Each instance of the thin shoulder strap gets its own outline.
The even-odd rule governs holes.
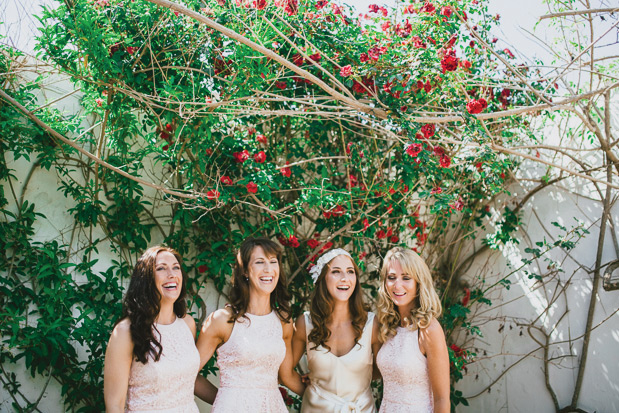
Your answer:
[[[313,325],[311,321],[310,313],[307,311],[305,313],[304,311],[305,326],[305,330],[306,346],[308,343],[308,337],[313,327]]]

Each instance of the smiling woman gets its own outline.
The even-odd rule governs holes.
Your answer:
[[[194,319],[186,313],[186,275],[183,269],[180,254],[168,247],[156,246],[149,249],[142,255],[135,266],[123,304],[123,313],[112,333],[106,353],[104,372],[104,395],[107,412],[141,411],[178,412],[199,412],[193,397],[195,378],[199,369],[199,355],[195,345],[196,328]]]
[[[376,412],[370,385],[373,373],[373,361],[379,347],[378,328],[373,314],[367,311],[363,301],[359,279],[360,270],[348,252],[342,249],[335,249],[327,252],[319,258],[316,265],[311,270],[316,287],[312,295],[310,310],[297,319],[295,333],[293,339],[293,366],[298,363],[303,353],[307,353],[310,383],[304,395],[301,412],[308,413],[328,411],[365,412]]]
[[[197,345],[200,353],[200,366],[204,366],[217,350],[217,361],[220,371],[220,386],[213,404],[212,413],[232,413],[258,411],[263,412],[284,413],[288,412],[278,387],[278,375],[281,382],[296,393],[303,394],[304,388],[300,376],[292,370],[291,341],[293,330],[290,315],[289,299],[285,277],[280,266],[282,251],[279,245],[266,238],[251,238],[244,241],[238,251],[232,281],[229,305],[212,313],[203,325]]]

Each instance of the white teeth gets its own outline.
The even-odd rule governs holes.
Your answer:
[[[396,296],[400,297],[405,295],[407,293],[394,293],[396,292],[392,293]]]
[[[346,291],[350,289],[350,286],[338,286],[337,288],[338,290],[342,290]]]
[[[167,283],[162,286],[165,288],[175,288],[177,287],[177,283],[173,282],[169,283]]]
[[[264,282],[271,282],[273,281],[273,277],[260,277],[260,280]]]

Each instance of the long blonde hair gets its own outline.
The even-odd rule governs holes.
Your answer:
[[[396,334],[396,329],[401,323],[401,316],[386,290],[385,282],[392,263],[397,260],[401,265],[403,272],[407,273],[417,282],[417,293],[414,306],[409,317],[404,317],[404,324],[412,329],[419,328],[428,328],[433,318],[438,318],[442,311],[441,303],[434,287],[431,272],[424,260],[412,250],[399,247],[395,247],[386,254],[381,270],[380,276],[381,280],[377,308],[377,315],[380,328],[379,338],[383,342]]]

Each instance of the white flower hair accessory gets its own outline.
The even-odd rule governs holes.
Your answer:
[[[314,285],[315,284],[322,271],[324,265],[331,261],[334,257],[341,255],[346,255],[352,259],[351,255],[346,251],[340,248],[336,248],[328,251],[320,257],[317,261],[316,265],[313,266],[309,271],[313,280]]]

